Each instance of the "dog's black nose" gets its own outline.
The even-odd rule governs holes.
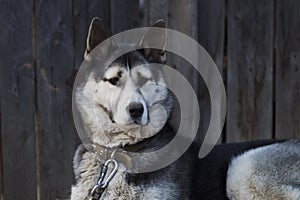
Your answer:
[[[143,105],[140,103],[132,102],[134,103],[130,103],[128,107],[128,111],[132,119],[136,119],[140,118],[143,114],[144,110]]]

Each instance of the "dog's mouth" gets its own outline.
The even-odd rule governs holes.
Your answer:
[[[100,103],[96,103],[97,106],[105,112],[113,124],[114,122],[115,124],[115,120],[113,119],[113,115],[111,111],[101,104]]]
[[[132,121],[127,124],[123,125],[121,125],[117,123],[115,123],[119,128],[120,129],[123,131],[121,132],[131,137],[137,138],[135,137],[137,137],[136,133],[138,132],[148,125],[148,123],[144,125],[140,123],[136,123]]]
[[[107,108],[101,104],[100,103],[96,103],[96,104],[109,118],[112,123],[117,125],[122,129],[135,129],[147,126],[149,122],[149,120],[148,119],[146,123],[142,123],[142,121],[140,120],[134,119],[136,120],[129,120],[129,122],[125,124],[121,125],[117,123],[114,119],[112,111],[111,111]]]
[[[142,123],[141,121],[137,121],[129,118],[128,122],[123,123],[119,123],[117,119],[116,121],[113,116],[113,112],[106,107],[99,103],[95,103],[100,111],[108,116],[107,120],[110,120],[112,124],[111,125],[112,128],[107,132],[108,136],[113,138],[116,140],[125,141],[129,141],[130,144],[135,143],[144,139],[151,137],[157,133],[161,130],[165,123],[165,119],[167,119],[167,113],[161,114],[161,109],[158,109],[157,106],[161,102],[157,102],[147,109],[150,112],[147,112],[147,118],[146,122]],[[151,114],[153,115],[151,118]]]
[[[139,128],[147,126],[149,122],[149,119],[146,119],[148,120],[144,123],[140,120],[132,120],[127,124],[124,126],[135,128]]]

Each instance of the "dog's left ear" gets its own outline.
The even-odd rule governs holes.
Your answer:
[[[155,27],[148,30],[146,32],[141,39],[138,44],[138,47],[143,49],[142,50],[144,55],[150,61],[165,64],[167,60],[166,52],[167,40],[167,31],[163,29],[154,29],[157,28],[165,28],[165,22],[161,19],[155,22],[151,27]],[[157,46],[159,48],[152,49],[154,48],[147,48],[150,46],[149,44]]]
[[[85,57],[99,44],[105,40],[110,37],[110,35],[106,30],[102,22],[98,17],[94,17],[92,20],[90,25],[86,43],[86,49],[84,57]],[[111,41],[110,40],[107,44],[107,47],[103,48],[103,50],[108,50],[112,45],[113,47],[113,42]],[[100,52],[103,54],[105,54],[105,52]]]

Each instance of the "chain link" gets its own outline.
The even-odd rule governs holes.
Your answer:
[[[118,162],[114,159],[114,156],[117,150],[115,150],[112,154],[110,159],[105,162],[101,169],[99,178],[96,184],[92,190],[91,192],[91,196],[90,200],[99,200],[107,187],[111,181],[114,177],[118,170],[119,166]],[[108,168],[110,164],[113,165],[112,169],[108,175],[109,176],[105,176],[107,175]]]

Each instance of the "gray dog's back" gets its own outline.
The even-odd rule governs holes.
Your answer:
[[[227,193],[229,198],[233,200],[244,199],[242,200],[255,199],[272,200],[277,199],[300,200],[300,141],[286,141],[288,142],[279,143],[266,146],[251,150],[232,160],[228,171],[227,184]]]

